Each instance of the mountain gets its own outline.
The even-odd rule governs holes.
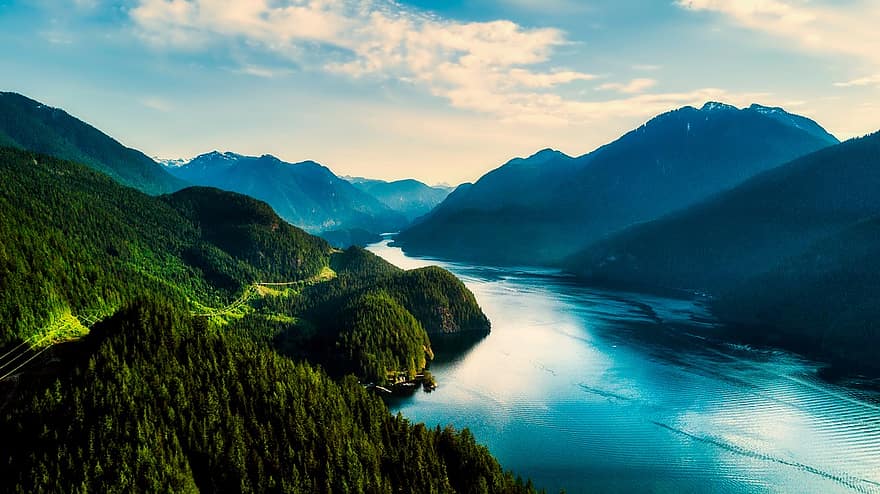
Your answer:
[[[651,220],[689,206],[789,160],[839,142],[809,119],[758,105],[742,109],[718,103],[708,103],[701,108],[685,107],[659,116],[635,130],[589,154],[575,158],[547,149],[525,159],[515,159],[487,174],[474,184],[456,191],[425,218],[402,232],[395,241],[409,252],[500,264],[556,264],[582,247],[634,223]]]
[[[414,425],[389,410],[349,373],[390,387],[399,377],[412,378],[432,356],[431,338],[450,333],[488,333],[488,321],[463,283],[441,268],[402,271],[358,247],[342,252],[282,220],[266,203],[235,193],[197,186],[157,198],[123,186],[83,165],[9,147],[0,147],[0,273],[0,435],[8,439],[0,445],[0,490],[6,492],[139,491],[282,492],[466,492],[534,492],[533,488],[505,471],[469,432]]]
[[[569,270],[595,281],[704,290],[713,294],[711,302],[717,316],[733,328],[738,337],[789,347],[846,365],[878,370],[873,349],[880,343],[876,322],[880,317],[877,289],[880,284],[880,218],[880,133],[824,149],[759,175],[737,187],[693,207],[652,222],[637,225],[591,246],[568,261]]]
[[[738,337],[764,344],[780,345],[823,358],[844,371],[863,371],[876,375],[880,370],[875,351],[880,343],[880,280],[880,216],[872,216],[814,243],[800,253],[778,261],[771,269],[724,290],[713,302],[713,310],[718,317],[732,327]]]
[[[717,291],[772,267],[779,259],[798,253],[820,239],[833,234],[864,218],[880,213],[880,133],[821,150],[759,175],[731,190],[720,194],[690,208],[657,220],[633,226],[594,244],[572,258],[567,264],[570,270],[596,280]]]
[[[0,332],[0,345],[42,334],[60,314],[108,314],[141,296],[160,292],[187,307],[221,306],[237,297],[242,287],[257,281],[287,281],[314,278],[329,262],[331,247],[325,242],[285,223],[265,204],[244,196],[210,189],[186,189],[171,195],[153,197],[120,185],[108,177],[80,165],[29,152],[0,147],[0,170],[5,178],[0,185],[0,233],[4,239],[4,260],[0,268],[3,290],[0,300],[0,318],[6,322]],[[204,213],[210,201],[217,220]]]
[[[126,147],[100,131],[59,109],[50,107],[16,93],[0,92],[0,146],[11,146],[79,162],[110,176],[119,182],[150,194],[159,194],[182,189],[186,184],[168,173],[158,164],[141,152]]]
[[[169,172],[181,179],[194,184],[213,187],[246,194],[269,203],[284,219],[312,233],[334,232],[352,230],[363,230],[373,234],[396,231],[408,222],[402,214],[392,210],[370,195],[357,189],[354,185],[338,177],[326,167],[314,162],[286,163],[271,155],[257,157],[245,156],[229,152],[221,153],[217,151],[201,155],[183,164],[175,163],[166,167]],[[337,233],[334,239],[346,239]]]
[[[359,189],[374,197],[389,208],[402,214],[410,221],[428,213],[448,196],[453,188],[438,186],[433,187],[413,179],[407,179],[388,182],[386,181],[356,177],[343,177]]]
[[[326,240],[332,245],[337,247],[358,246],[365,246],[382,240],[382,235],[374,231],[370,231],[360,228],[350,228],[352,229],[334,230],[321,232],[320,236]]]
[[[131,306],[96,326],[92,333],[58,356],[65,360],[49,375],[31,374],[20,379],[14,397],[4,400],[0,425],[4,440],[0,445],[0,485],[4,492],[276,492],[280,493],[349,492],[535,493],[534,487],[506,472],[470,432],[411,423],[400,415],[391,415],[383,402],[350,377],[336,382],[314,366],[284,358],[264,345],[210,331],[171,304],[144,302]]]
[[[4,247],[4,262],[0,267],[3,295],[0,299],[0,318],[7,322],[0,333],[0,346],[51,334],[54,321],[66,314],[110,314],[143,296],[158,294],[197,314],[209,314],[221,325],[238,324],[249,312],[245,303],[252,300],[254,290],[265,292],[256,283],[291,287],[298,295],[291,306],[281,304],[272,311],[255,315],[254,324],[279,313],[333,333],[310,335],[318,339],[345,337],[346,326],[323,322],[351,299],[370,293],[384,292],[416,319],[421,337],[441,336],[446,332],[439,320],[447,320],[454,332],[474,332],[477,338],[488,333],[488,322],[463,284],[447,272],[428,269],[405,273],[380,260],[355,260],[358,251],[339,253],[324,241],[286,223],[267,204],[239,194],[198,186],[155,198],[116,184],[105,176],[75,164],[9,148],[0,148],[0,170],[7,179],[0,186],[0,235],[9,242]],[[373,333],[399,330],[395,327],[377,323],[372,326]],[[279,326],[279,330],[298,331],[299,325]],[[349,269],[351,265],[368,265],[370,271]],[[233,305],[235,310],[209,309]],[[363,344],[360,351],[370,351],[370,344]]]

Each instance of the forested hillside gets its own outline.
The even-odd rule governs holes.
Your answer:
[[[435,349],[443,350],[453,343],[459,346],[471,344],[486,336],[490,330],[490,323],[465,285],[445,270],[433,267],[409,271],[402,271],[369,252],[354,247],[334,255],[330,261],[337,274],[335,278],[319,284],[306,285],[296,296],[271,296],[260,299],[255,305],[256,310],[231,325],[243,334],[270,342],[281,352],[320,363],[335,376],[353,372],[369,381],[378,383],[393,382],[397,374],[411,378],[425,366],[426,360],[432,358]],[[295,318],[279,318],[277,314],[296,314]]]
[[[60,109],[53,108],[16,93],[0,92],[0,146],[10,146],[46,154],[82,163],[112,177],[122,183],[151,194],[171,192],[183,188],[186,183],[172,176],[150,158],[139,151],[126,147],[97,129],[79,120]]]
[[[781,259],[800,253],[814,242],[880,212],[880,133],[822,150],[767,172],[735,188],[691,208],[655,221],[637,225],[596,243],[570,260],[567,266],[574,272],[596,280],[710,290],[720,289],[771,268]]]
[[[8,322],[0,332],[0,345],[38,335],[52,319],[66,313],[108,315],[129,301],[148,293],[162,293],[181,301],[184,306],[219,306],[233,299],[243,286],[254,282],[289,281],[312,277],[329,264],[330,248],[326,243],[284,223],[266,205],[246,197],[205,189],[192,189],[158,199],[119,185],[105,176],[77,164],[10,148],[0,148],[0,171],[5,179],[0,182],[0,285],[0,319]]]
[[[253,341],[215,333],[168,302],[138,302],[99,325],[73,349],[68,349],[55,375],[25,375],[0,410],[0,480],[4,492],[266,492],[387,493],[410,492],[513,493],[534,491],[501,469],[486,449],[476,444],[469,433],[410,424],[400,416],[391,416],[379,398],[372,397],[351,378],[336,382],[307,364],[298,364]]]
[[[718,316],[735,330],[736,337],[793,348],[850,367],[878,371],[875,348],[880,344],[877,287],[880,283],[876,258],[880,252],[880,231],[877,218],[880,210],[880,134],[874,134],[813,153],[768,172],[692,208],[650,223],[637,225],[597,243],[570,260],[569,270],[595,282],[709,291]]]
[[[433,334],[472,332],[479,338],[488,332],[488,322],[470,292],[453,275],[437,268],[404,272],[359,249],[334,253],[327,243],[283,222],[266,204],[238,194],[205,188],[191,188],[157,199],[115,184],[105,177],[79,165],[5,147],[0,150],[0,168],[10,179],[0,184],[0,232],[7,241],[2,250],[0,316],[10,323],[0,335],[0,344],[50,338],[56,321],[109,315],[128,302],[151,292],[176,299],[183,308],[211,317],[214,324],[227,324],[251,313],[257,305],[269,307],[262,315],[274,320],[306,319],[326,331],[314,336],[322,341],[329,335],[349,329],[333,320],[337,312],[366,291],[385,292],[419,322],[418,329]],[[402,354],[399,361],[423,361],[430,345],[419,355]],[[385,351],[372,342],[363,348],[368,354]],[[374,331],[398,331],[390,322]],[[279,290],[266,290],[272,283],[280,283]],[[315,348],[316,341],[303,348]]]
[[[488,333],[488,322],[471,294],[453,275],[438,269],[404,272],[362,250],[335,251],[325,242],[285,223],[265,203],[217,189],[193,188],[155,198],[123,186],[81,165],[11,148],[0,149],[0,321],[0,371],[0,490],[11,492],[183,492],[528,492],[532,490],[501,470],[495,459],[466,432],[431,430],[390,415],[380,400],[370,396],[351,374],[379,384],[420,373],[432,355],[430,334],[473,331],[478,338]],[[312,364],[323,364],[338,380],[332,380]]]
[[[829,360],[845,369],[854,369],[876,373],[880,372],[880,363],[877,359],[877,349],[880,344],[880,274],[880,217],[875,216],[817,242],[800,254],[780,261],[770,270],[724,291],[713,304],[717,315],[732,325],[738,335],[758,342],[786,346]]]

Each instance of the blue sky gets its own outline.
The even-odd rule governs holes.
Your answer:
[[[474,179],[508,159],[551,146],[573,155],[583,154],[637,126],[657,113],[716,99],[743,107],[755,101],[812,117],[841,139],[880,130],[880,2],[855,0],[580,0],[410,0],[396,3],[384,0],[46,0],[0,1],[0,89],[16,91],[67,110],[131,146],[160,157],[188,157],[215,149],[250,154],[272,153],[288,161],[314,159],[343,174],[456,183]]]

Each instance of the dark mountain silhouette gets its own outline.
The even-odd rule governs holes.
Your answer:
[[[150,194],[158,194],[170,192],[183,188],[186,184],[168,173],[157,163],[141,152],[124,146],[104,133],[57,108],[53,108],[16,93],[0,92],[0,144],[50,155],[79,162],[110,176],[119,182]]]
[[[880,263],[880,133],[815,152],[756,177],[739,186],[684,211],[632,227],[593,245],[569,260],[568,269],[595,282],[704,290],[712,294],[712,304],[717,315],[733,329],[735,335],[749,340],[788,347],[857,369],[879,370],[874,350],[880,342],[880,332],[876,323],[880,316]]]
[[[688,209],[651,222],[637,225],[596,243],[572,258],[567,264],[570,270],[582,275],[607,281],[710,290],[726,287],[771,267],[777,260],[800,252],[816,241],[843,229],[864,218],[880,212],[880,136],[877,134],[824,149],[757,176],[735,188]]]
[[[827,360],[843,370],[865,371],[874,374],[880,371],[876,350],[880,344],[880,279],[880,216],[873,216],[816,242],[800,254],[779,261],[772,269],[725,290],[713,303],[715,313],[732,327],[737,336],[761,343],[785,346]]]
[[[789,160],[839,142],[809,119],[758,105],[742,110],[718,103],[708,103],[700,109],[687,107],[658,116],[639,128],[585,156],[573,158],[549,149],[525,159],[516,159],[491,172],[466,189],[459,189],[423,220],[402,232],[396,241],[409,252],[503,264],[555,264],[584,246],[636,222],[651,220],[689,206]]]

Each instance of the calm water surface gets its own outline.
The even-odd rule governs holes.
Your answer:
[[[492,333],[463,355],[431,364],[440,386],[433,394],[419,393],[389,404],[413,421],[468,428],[505,466],[553,492],[563,487],[569,492],[789,492],[793,493],[880,492],[880,395],[828,384],[815,377],[817,366],[787,353],[763,351],[727,344],[713,337],[715,325],[702,303],[692,301],[582,287],[549,272],[475,266],[408,257],[385,242],[371,246],[369,250],[406,269],[438,263],[456,274],[469,286],[493,324]]]

